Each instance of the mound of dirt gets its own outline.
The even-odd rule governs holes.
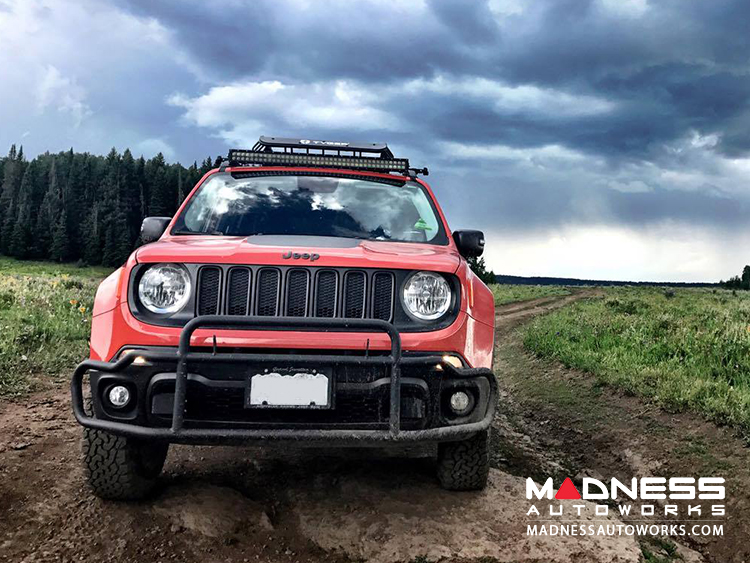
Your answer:
[[[289,491],[289,505],[299,519],[300,534],[327,551],[335,552],[352,559],[378,563],[397,561],[455,559],[495,558],[499,561],[592,562],[639,562],[641,550],[633,537],[585,536],[527,536],[526,526],[529,520],[525,515],[531,503],[525,498],[525,480],[492,469],[488,489],[481,493],[453,493],[440,490],[432,483],[414,483],[407,487],[389,488],[387,483],[342,477],[335,489],[323,494],[307,489]],[[585,501],[554,501],[555,505],[561,502],[572,519],[585,523],[592,519],[594,511],[589,505],[578,517],[572,504],[590,504]],[[548,503],[535,501],[541,515],[549,514]],[[597,516],[597,524],[620,523],[613,516],[607,523]]]
[[[273,529],[268,516],[261,505],[249,499],[233,489],[204,483],[192,483],[186,486],[171,487],[159,498],[154,501],[152,508],[154,512],[172,521],[172,530],[177,531],[187,530],[212,538],[228,537],[235,534],[256,531],[269,531]]]

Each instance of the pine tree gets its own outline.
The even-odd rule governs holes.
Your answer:
[[[102,255],[102,264],[108,266],[117,266],[122,264],[127,258],[132,248],[130,244],[122,235],[127,229],[125,214],[121,209],[116,209],[105,228],[104,245]]]
[[[59,182],[57,160],[53,155],[48,174],[47,188],[36,220],[33,255],[40,257],[46,257],[50,255],[53,233],[54,228],[63,209],[63,199],[62,184]]]
[[[17,195],[20,187],[23,171],[23,162],[18,156],[15,145],[12,145],[4,165],[3,172],[2,191],[0,191],[0,253],[4,254],[8,254],[13,230],[15,225],[15,217],[17,213]]]
[[[54,225],[52,232],[52,239],[49,256],[53,260],[59,262],[63,262],[71,259],[71,249],[68,228],[67,210],[63,209]]]
[[[63,191],[64,197],[64,209],[66,220],[66,231],[69,247],[69,260],[79,260],[82,256],[80,239],[81,223],[80,218],[87,210],[82,189],[81,175],[81,171],[83,156],[75,154],[71,148],[66,157],[68,162],[67,169],[67,177]]]
[[[202,163],[200,169],[199,169],[201,178],[205,173],[206,173],[212,169],[214,168],[213,163],[213,161],[211,157],[207,157]]]
[[[135,243],[140,231],[140,225],[142,221],[141,208],[141,187],[139,183],[137,163],[129,149],[124,151],[120,169],[120,205],[124,215],[125,225],[124,234],[127,246],[131,248]]]
[[[147,162],[146,168],[147,180],[150,186],[150,191],[149,214],[156,216],[167,216],[173,204],[175,197],[171,195],[172,190],[169,181],[164,155],[160,152],[157,156]]]
[[[183,168],[178,165],[177,170],[177,193],[176,208],[178,208],[184,199],[185,195],[183,185]]]
[[[34,231],[35,224],[34,190],[35,190],[37,167],[37,160],[33,160],[28,166],[25,171],[18,194],[17,214],[10,239],[9,250],[9,255],[19,258],[27,258],[31,256],[32,252],[31,244]]]
[[[85,263],[94,265],[101,264],[102,260],[102,241],[100,223],[99,203],[97,201],[82,223],[81,227],[83,246],[83,251],[81,257]]]
[[[469,265],[474,273],[486,284],[492,284],[497,283],[496,276],[493,271],[486,269],[484,258],[469,258],[468,261]]]

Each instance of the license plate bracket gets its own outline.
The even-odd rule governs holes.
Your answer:
[[[275,367],[252,370],[246,379],[245,398],[245,408],[260,409],[329,409],[333,407],[333,374],[331,368],[284,368]]]

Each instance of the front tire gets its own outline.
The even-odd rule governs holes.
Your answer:
[[[489,471],[489,431],[485,430],[477,433],[470,438],[461,441],[441,443],[438,446],[438,458],[437,473],[440,484],[444,489],[456,491],[464,491],[481,490],[486,487]]]
[[[166,458],[168,450],[168,443],[139,441],[94,429],[84,428],[83,443],[83,454],[87,480],[94,494],[104,499],[117,500],[136,500],[144,498],[153,490]]]

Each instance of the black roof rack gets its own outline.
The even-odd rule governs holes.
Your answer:
[[[386,143],[359,143],[289,138],[261,136],[252,150],[259,152],[271,152],[273,148],[296,149],[315,149],[331,151],[342,151],[354,153],[353,156],[363,156],[363,153],[376,154],[379,158],[388,159],[393,159],[394,155],[388,147]]]
[[[382,172],[394,172],[404,175],[414,175],[418,172],[426,174],[426,169],[422,170],[410,169],[408,159],[396,158],[385,143],[359,143],[261,136],[258,142],[250,150],[230,149],[228,157],[228,165],[293,166],[336,168],[364,170]]]

